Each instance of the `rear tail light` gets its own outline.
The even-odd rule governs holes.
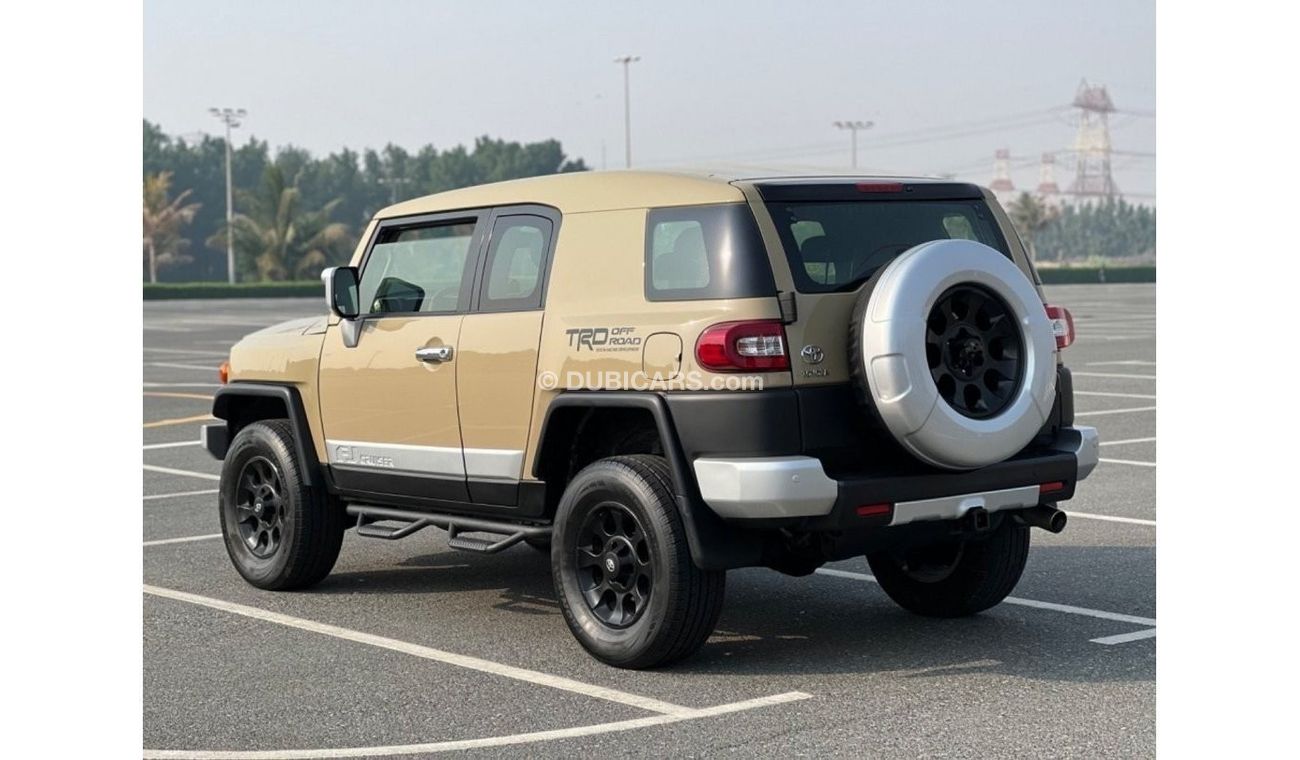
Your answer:
[[[1072,316],[1067,308],[1046,304],[1045,309],[1050,322],[1058,350],[1069,346],[1075,341],[1075,330]]]
[[[218,370],[220,383],[223,384],[229,384],[230,364],[228,361],[223,361],[219,366]]]
[[[716,372],[759,371],[787,370],[790,366],[785,341],[784,328],[779,320],[756,320],[715,324],[705,329],[700,335],[696,345],[696,360],[702,368]]]

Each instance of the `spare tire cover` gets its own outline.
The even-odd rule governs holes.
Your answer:
[[[945,469],[971,469],[1002,461],[1025,447],[1049,417],[1054,401],[1056,374],[1056,342],[1039,293],[1013,261],[991,247],[969,240],[938,240],[915,246],[892,261],[855,305],[852,352],[859,388],[897,442],[922,461]],[[963,300],[978,304],[973,313]],[[995,388],[998,398],[984,392]]]

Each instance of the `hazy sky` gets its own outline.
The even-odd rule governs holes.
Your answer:
[[[1106,84],[1118,108],[1135,113],[1112,115],[1112,138],[1117,151],[1155,153],[1155,3],[1114,0],[774,2],[417,2],[409,0],[221,0],[150,0],[145,4],[144,115],[174,135],[219,131],[208,106],[242,106],[250,111],[244,132],[278,145],[294,144],[318,152],[385,145],[450,147],[483,134],[524,141],[554,137],[594,168],[623,166],[622,67],[612,62],[617,54],[641,55],[632,70],[633,166],[710,165],[847,167],[850,136],[831,127],[832,120],[872,120],[876,127],[860,136],[860,166],[869,170],[944,173],[988,183],[995,148],[1011,149],[1017,187],[1037,185],[1039,154],[1071,147],[1076,121],[1068,106],[1081,79]],[[1146,197],[1155,192],[1155,160],[1148,156],[1116,156],[1116,177],[1121,190]],[[1072,176],[1069,155],[1061,155],[1057,181],[1064,187]]]

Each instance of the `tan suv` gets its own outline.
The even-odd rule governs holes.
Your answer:
[[[391,541],[432,526],[446,530],[453,549],[495,553],[522,542],[549,553],[556,592],[572,634],[599,660],[621,667],[650,667],[685,657],[703,644],[719,618],[727,569],[759,565],[802,576],[826,562],[864,555],[885,592],[909,611],[936,616],[968,615],[997,604],[1014,588],[1026,561],[1030,525],[1060,531],[1066,516],[1056,508],[1097,463],[1096,430],[1073,426],[1072,384],[1058,352],[1074,338],[1069,312],[1045,303],[1022,244],[990,193],[972,185],[923,179],[840,177],[757,177],[621,172],[569,174],[455,190],[386,208],[369,224],[350,265],[324,273],[329,315],[265,328],[234,345],[204,446],[224,462],[219,501],[226,546],[237,571],[260,589],[304,588],[326,577],[336,560],[344,531]]]

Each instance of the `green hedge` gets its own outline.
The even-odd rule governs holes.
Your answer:
[[[1110,283],[1156,283],[1156,267],[1150,266],[1109,268],[1091,267],[1039,267],[1037,271],[1043,284],[1061,284]]]
[[[323,283],[318,280],[307,281],[242,283],[233,284],[213,282],[143,284],[143,296],[145,300],[249,298],[265,298],[324,297]]]

